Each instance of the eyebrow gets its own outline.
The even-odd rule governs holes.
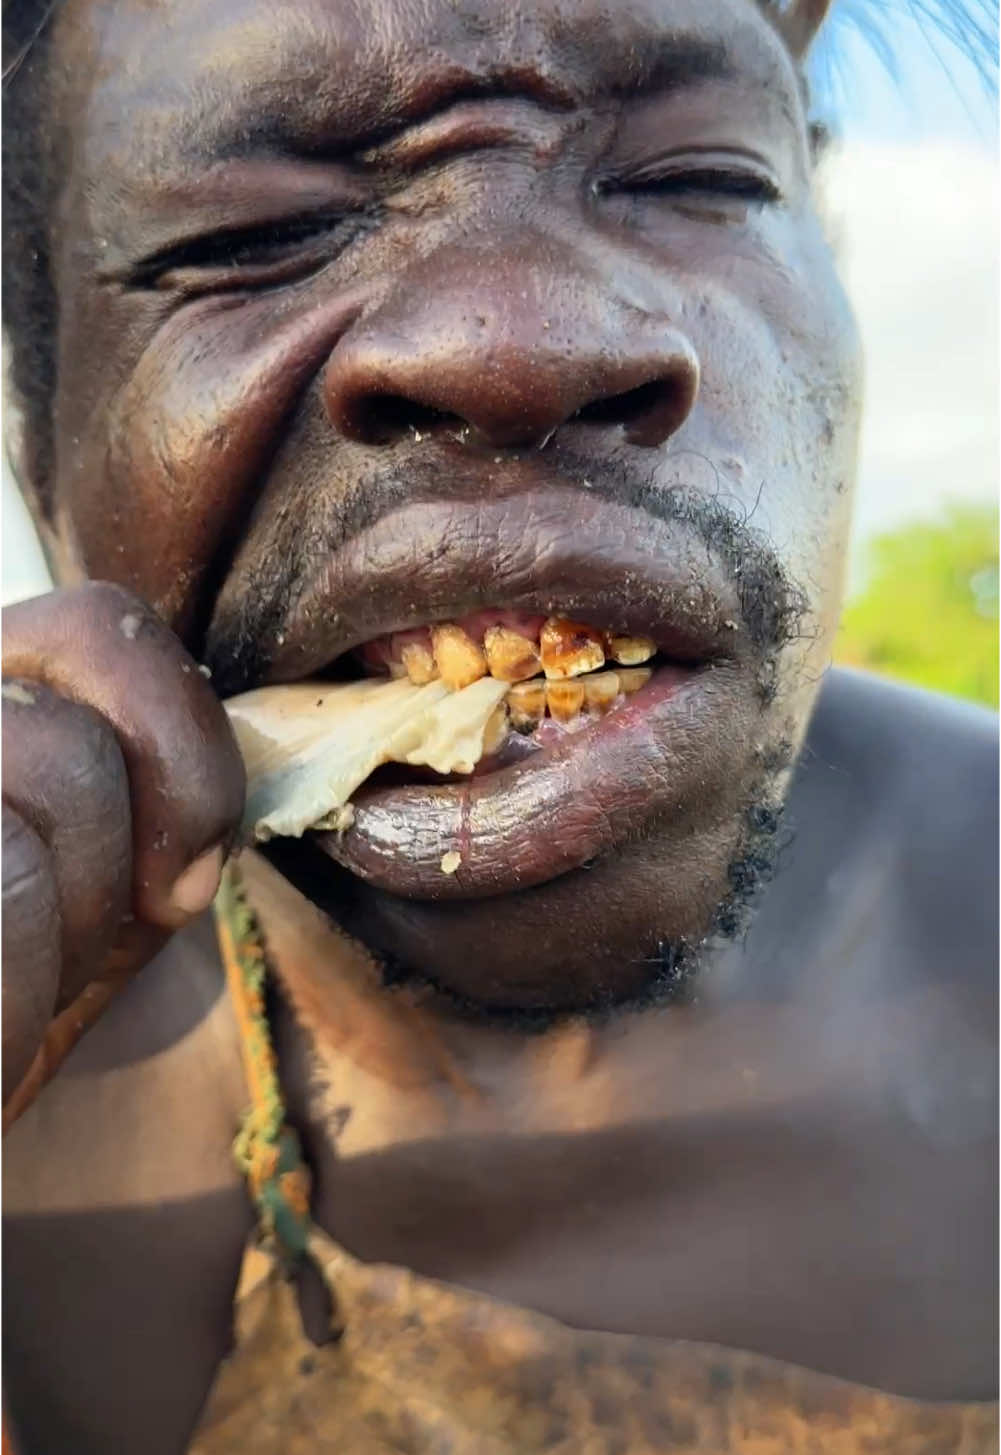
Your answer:
[[[321,23],[339,5],[364,12],[365,0],[275,0],[275,9],[292,15],[280,49],[264,43],[270,35],[259,0],[232,0],[223,25],[213,22],[213,7],[178,7],[178,18],[141,66],[128,65],[122,39],[111,31],[102,74],[117,77],[113,86],[96,88],[94,134],[111,139],[92,153],[93,204],[102,232],[120,239],[126,253],[147,252],[152,223],[158,213],[171,213],[169,235],[176,231],[170,199],[241,163],[340,167],[344,178],[368,186],[360,154],[391,143],[458,104],[499,98],[524,100],[544,113],[567,113],[606,100],[622,105],[719,83],[745,85],[750,92],[788,92],[790,118],[800,100],[786,73],[785,49],[754,3],[737,6],[722,32],[705,0],[622,0],[621,9],[602,0],[575,0],[569,21],[563,5],[539,6],[538,25],[526,20],[523,34],[491,44],[493,8],[503,15],[506,0],[428,0],[426,21],[417,29],[412,6],[401,40],[390,50],[368,26],[349,37],[345,50],[338,27]],[[121,146],[123,114],[130,116],[125,145]]]
[[[647,50],[608,70],[586,94],[570,89],[540,67],[512,66],[483,73],[457,63],[432,75],[423,74],[408,93],[391,100],[389,94],[359,96],[340,106],[334,103],[326,116],[311,120],[305,112],[296,115],[285,108],[268,114],[253,87],[248,92],[244,108],[207,109],[186,119],[176,138],[189,156],[215,162],[266,154],[323,155],[330,159],[377,147],[461,102],[505,97],[526,99],[545,111],[568,112],[585,100],[606,97],[638,99],[657,93],[668,93],[711,80],[732,81],[741,75],[723,42],[687,35],[661,36]],[[302,88],[308,90],[308,77],[303,77]]]
[[[607,87],[607,93],[618,96],[639,97],[656,92],[671,92],[700,82],[713,80],[731,81],[739,77],[740,72],[733,62],[726,46],[721,41],[687,36],[661,37],[641,59],[632,72]]]
[[[454,66],[435,75],[421,77],[420,84],[391,104],[385,96],[373,101],[366,96],[348,106],[331,106],[329,114],[312,122],[304,113],[297,116],[286,110],[264,116],[250,95],[246,113],[229,115],[222,122],[216,113],[187,119],[181,139],[189,144],[194,140],[202,159],[216,161],[243,158],[255,154],[320,154],[333,159],[376,147],[460,102],[520,96],[546,110],[568,112],[577,104],[577,97],[548,77],[517,70],[486,75]]]

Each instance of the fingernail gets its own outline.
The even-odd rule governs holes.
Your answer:
[[[171,907],[180,914],[190,917],[202,912],[211,904],[218,888],[224,861],[224,851],[220,844],[198,857],[175,881],[170,896]]]

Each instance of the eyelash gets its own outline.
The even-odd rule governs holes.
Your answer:
[[[236,229],[198,238],[163,251],[134,268],[131,283],[138,288],[157,289],[171,273],[217,269],[234,272],[272,266],[287,260],[288,250],[310,240],[329,239],[339,251],[351,238],[335,236],[347,227],[360,228],[364,219],[337,213],[306,215],[251,228]],[[695,168],[595,184],[598,194],[614,192],[678,197],[717,196],[763,205],[780,201],[781,194],[771,179],[752,172],[725,168]]]
[[[286,260],[289,250],[310,240],[329,239],[339,250],[350,240],[350,236],[336,237],[355,220],[342,214],[314,214],[253,227],[226,231],[197,238],[166,250],[139,264],[133,271],[131,279],[133,286],[152,289],[159,287],[168,275],[182,271],[239,270],[273,266]]]
[[[693,168],[621,179],[611,183],[599,184],[599,192],[618,191],[633,194],[650,194],[683,198],[692,196],[723,197],[763,205],[780,201],[781,195],[778,188],[770,178],[754,172],[724,168]]]

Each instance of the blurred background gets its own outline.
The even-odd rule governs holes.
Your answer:
[[[947,0],[835,0],[836,30],[815,56],[813,84],[838,133],[822,175],[830,226],[862,332],[867,362],[867,388],[848,600],[836,651],[838,660],[998,707],[999,233],[996,3],[955,4]],[[883,23],[874,33],[870,21],[877,11]]]
[[[837,660],[998,707],[999,225],[996,6],[985,0],[836,0],[834,23],[812,62],[818,114],[836,134],[822,169],[822,197],[845,280],[858,316],[867,356],[867,395],[848,598],[836,652]],[[2,588],[5,602],[45,589],[45,570],[25,512],[6,466],[3,481]],[[970,29],[983,24],[982,41]]]

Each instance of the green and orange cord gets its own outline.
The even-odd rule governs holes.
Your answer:
[[[234,1160],[247,1181],[258,1215],[261,1238],[272,1242],[287,1263],[294,1263],[306,1254],[310,1225],[310,1176],[303,1159],[298,1136],[287,1123],[265,1001],[268,966],[262,933],[244,892],[237,867],[231,862],[224,870],[215,904],[218,938],[231,1001],[237,1021],[250,1104],[233,1144]]]

